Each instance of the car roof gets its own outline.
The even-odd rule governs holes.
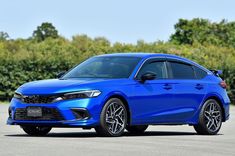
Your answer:
[[[137,52],[139,53],[135,52],[132,52],[128,53],[114,53],[108,54],[98,55],[102,57],[109,56],[118,56],[133,57],[139,57],[141,58],[155,56],[160,56],[164,57],[168,54],[156,53],[151,53]]]
[[[97,56],[98,57],[112,57],[112,56],[116,57],[114,56],[123,57],[121,56],[126,57],[139,57],[145,59],[157,57],[168,58],[180,60],[185,62],[191,64],[195,65],[203,69],[208,72],[209,72],[209,70],[195,62],[190,60],[173,54],[157,53],[152,53],[136,52],[131,52],[127,53],[117,53],[105,54]]]
[[[138,53],[134,52],[132,53],[119,53],[105,54],[97,56],[99,57],[113,57],[111,56],[118,57],[139,57],[145,59],[157,57],[177,59],[180,60],[187,62],[191,64],[194,63],[192,64],[196,63],[188,59],[175,55],[171,54],[157,53],[146,53],[140,52]]]

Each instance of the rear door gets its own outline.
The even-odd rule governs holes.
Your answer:
[[[173,96],[174,102],[174,114],[175,118],[174,118],[173,122],[186,122],[191,121],[191,120],[194,116],[200,104],[203,100],[206,93],[207,84],[203,82],[203,71],[197,67],[193,65],[177,60],[169,59],[167,62],[169,77],[174,83],[172,87]],[[200,74],[199,76],[200,72],[202,72],[201,75]]]

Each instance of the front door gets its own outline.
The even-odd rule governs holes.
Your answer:
[[[133,89],[134,89],[135,96],[132,97],[131,101],[132,101],[130,106],[132,111],[132,123],[135,124],[152,124],[165,122],[168,117],[168,116],[167,112],[172,109],[173,103],[174,103],[172,91],[172,84],[173,83],[168,80],[167,72],[166,63],[164,59],[151,59],[147,61],[146,61],[138,73],[136,77],[136,83]],[[156,78],[153,80],[148,80],[144,82],[140,81],[142,75],[147,72],[151,72],[156,74]]]

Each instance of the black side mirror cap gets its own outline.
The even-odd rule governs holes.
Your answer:
[[[60,78],[67,72],[63,71],[57,74],[57,78]]]
[[[156,74],[151,72],[147,72],[141,76],[141,82],[145,82],[147,80],[154,80],[156,78]]]

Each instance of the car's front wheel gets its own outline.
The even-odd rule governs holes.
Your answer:
[[[35,136],[43,136],[48,134],[52,128],[50,127],[33,126],[21,126],[21,127],[28,135]]]
[[[214,135],[218,133],[221,127],[222,123],[222,112],[221,108],[219,104],[216,100],[212,99],[208,99],[204,104],[201,110],[199,117],[199,123],[196,125],[194,125],[194,128],[198,134],[207,135]]]
[[[102,110],[100,118],[100,126],[96,127],[95,129],[98,134],[102,136],[120,136],[123,134],[126,127],[127,121],[127,111],[125,106],[121,100],[117,98],[110,98],[105,104]]]

